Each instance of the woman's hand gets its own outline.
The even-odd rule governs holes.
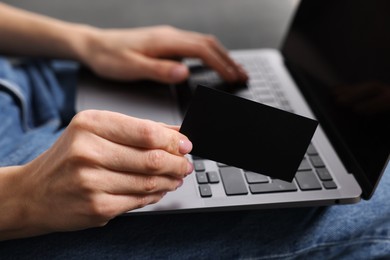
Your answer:
[[[193,166],[184,155],[190,152],[192,148],[192,144],[185,136],[178,132],[176,127],[130,117],[116,113],[103,111],[85,111],[77,114],[60,138],[50,149],[28,164],[21,167],[17,173],[12,175],[13,183],[8,183],[13,191],[10,200],[4,200],[11,204],[14,200],[17,209],[24,209],[14,216],[24,217],[19,221],[15,217],[13,225],[21,225],[8,234],[1,225],[2,234],[0,238],[10,238],[37,235],[57,231],[69,231],[104,225],[111,219],[120,214],[157,202],[168,192],[173,191],[182,185],[184,177],[193,172]]]
[[[157,27],[131,29],[113,29],[109,30],[99,29],[95,29],[87,41],[80,56],[82,61],[100,76],[120,80],[128,80],[149,79],[169,83],[177,83],[186,79],[189,74],[188,68],[184,65],[169,58],[194,57],[199,58],[206,64],[215,70],[228,82],[245,82],[248,78],[246,72],[230,58],[227,52],[215,37],[194,32],[186,31],[167,26],[159,26]]]
[[[179,62],[175,62],[172,58],[193,57],[199,58],[207,65],[218,72],[226,82],[243,82],[249,79],[245,71],[230,58],[227,52],[214,36],[182,30],[169,26],[161,26],[131,29],[101,29],[91,26],[67,22],[25,11],[0,3],[0,33],[2,37],[0,43],[0,52],[17,55],[67,59],[76,59],[88,66],[100,76],[118,80],[127,80],[150,79],[167,83],[177,83],[186,79],[189,74],[188,68]]]

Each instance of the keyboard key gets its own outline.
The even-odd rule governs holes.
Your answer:
[[[201,184],[200,186],[199,184],[199,189],[201,197],[211,197],[212,195],[212,193],[210,185],[206,184]]]
[[[205,172],[196,172],[196,178],[198,183],[200,184],[204,184],[208,183],[208,180]]]
[[[291,108],[290,104],[287,100],[283,99],[282,98],[281,103],[282,107],[285,108]]]
[[[333,181],[324,181],[323,184],[326,190],[327,189],[337,189],[337,186],[335,182]]]
[[[219,183],[219,178],[218,173],[214,171],[209,171],[211,172],[207,172],[207,178],[210,184],[211,183]]]
[[[233,167],[224,167],[226,168],[221,168],[220,171],[222,181],[225,191],[226,195],[243,195],[248,194],[248,191],[242,174],[240,169]]]
[[[254,100],[254,95],[253,97],[252,93],[245,91],[242,91],[234,93],[235,95],[246,99],[253,100]]]
[[[272,87],[272,88],[277,89],[275,88],[279,88],[279,83],[275,81],[271,81],[270,83]],[[271,80],[275,80],[276,78],[276,76],[272,74],[270,74],[271,78],[270,76]]]
[[[273,182],[272,183],[268,183],[250,184],[249,187],[252,194],[268,193],[281,192],[288,192],[297,191],[297,187],[296,186],[293,182],[291,183],[279,180],[273,180]]]
[[[308,146],[307,153],[309,155],[318,155],[317,151],[314,146],[315,145],[311,144]]]
[[[269,89],[261,88],[254,88],[253,91],[254,94],[260,96],[260,97],[264,96],[268,96],[272,94],[271,93]]]
[[[267,176],[253,172],[247,171],[249,172],[245,172],[245,175],[247,182],[251,184],[256,183],[265,183],[269,182],[269,180]]]
[[[219,163],[218,161],[217,166],[220,167],[227,167],[229,166],[223,163]]]
[[[306,161],[308,160],[304,158],[301,163],[298,169],[298,171],[304,171],[311,170],[311,167],[308,161]]]
[[[262,103],[272,103],[276,102],[274,98],[271,96],[263,96],[259,98],[258,97],[258,101]]]
[[[205,166],[203,161],[200,161],[198,160],[193,162],[194,168],[196,172],[205,171]]]
[[[326,168],[320,168],[316,169],[316,171],[319,177],[322,181],[327,181],[332,180],[332,178],[330,174]]]
[[[192,159],[195,160],[203,160],[203,158],[193,155],[192,154]]]
[[[312,171],[303,171],[301,172],[297,172],[296,176],[295,177],[297,182],[299,186],[302,191],[311,190],[319,190],[323,188],[315,175],[316,174]]]
[[[278,88],[279,89],[274,89],[274,93],[279,97],[281,102],[286,104],[287,105],[290,103],[285,99],[283,90],[282,90]]]
[[[257,89],[261,89],[262,88],[268,90],[268,86],[266,82],[264,80],[262,75],[260,74],[253,74],[249,81],[249,85]]]
[[[319,168],[325,167],[325,166],[322,160],[319,156],[310,156],[310,160],[312,163],[314,167]]]

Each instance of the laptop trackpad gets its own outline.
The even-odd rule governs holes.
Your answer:
[[[118,112],[131,116],[141,118],[148,119],[159,122],[163,122],[168,124],[179,125],[181,121],[177,103],[170,86],[152,82],[118,82],[108,81],[94,77],[85,77],[80,80],[79,86],[77,91],[76,110],[79,111],[87,109],[93,109],[106,110]]]

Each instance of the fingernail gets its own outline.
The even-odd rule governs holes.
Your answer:
[[[194,167],[192,163],[188,162],[187,169],[186,175],[187,174],[188,175],[192,173],[194,169]]]
[[[177,65],[179,66],[174,67],[171,72],[171,78],[173,81],[178,82],[182,81],[186,79],[188,75],[188,70],[186,66],[182,65]]]
[[[192,143],[188,140],[180,140],[179,143],[179,152],[184,155],[189,153],[192,149]]]

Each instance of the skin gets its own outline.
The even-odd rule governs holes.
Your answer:
[[[157,202],[167,193],[175,190],[182,185],[184,178],[193,171],[193,166],[185,156],[192,150],[192,144],[187,137],[178,132],[178,127],[127,116],[113,112],[89,110],[78,113],[73,119],[62,135],[52,147],[28,164],[0,168],[0,212],[8,212],[0,215],[0,240],[28,237],[58,231],[70,231],[105,225],[111,219],[125,212]],[[131,29],[101,29],[85,25],[69,23],[27,12],[0,3],[0,54],[6,54],[53,58],[74,59],[86,65],[99,76],[117,80],[130,80],[149,79],[169,83],[181,82],[189,76],[188,68],[168,57],[197,57],[216,71],[228,82],[246,81],[248,77],[241,67],[233,61],[215,37],[165,26]]]

